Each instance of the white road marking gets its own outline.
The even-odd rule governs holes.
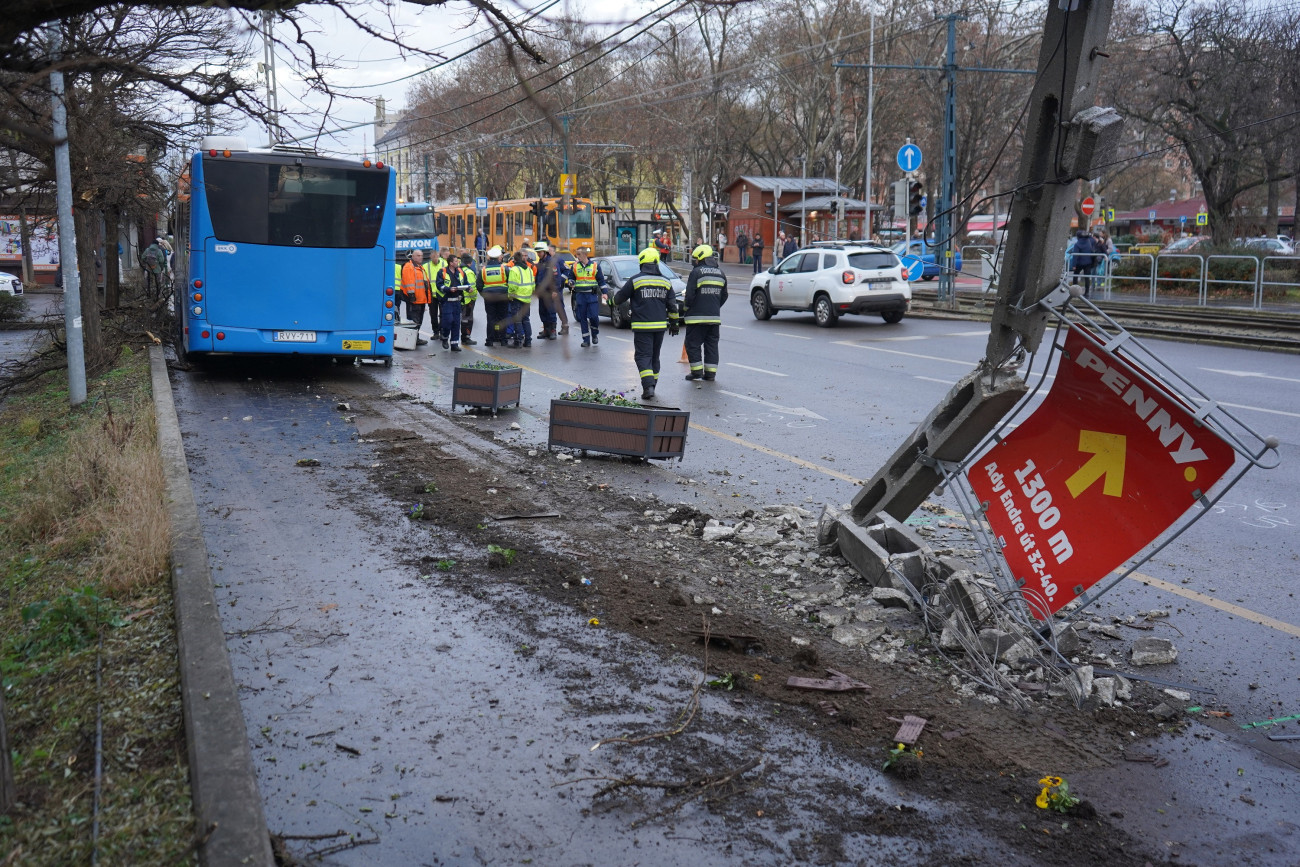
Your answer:
[[[797,335],[789,333],[783,332],[772,332],[772,334],[779,336],[787,337],[797,339],[801,339],[810,340],[814,338],[808,336],[802,335]]]
[[[1220,401],[1216,401],[1220,406],[1283,416],[1295,418],[1300,418],[1300,413],[1290,412],[1279,410],[1270,409],[1247,405],[1242,405]]]
[[[913,335],[911,336],[883,337],[881,338],[869,338],[872,340],[878,342],[892,341],[896,342],[907,341],[916,341],[930,339],[928,336],[922,335]]]
[[[735,363],[728,362],[727,365],[733,367],[780,377],[784,377],[788,376],[787,374]]]
[[[913,377],[921,380],[950,385],[955,385],[956,381],[954,381],[918,375],[914,375]]]
[[[607,335],[605,339],[608,340],[614,340],[626,343],[630,343],[634,342],[630,339],[613,335]]]
[[[746,330],[743,328],[738,326],[723,324],[722,323],[721,328],[736,330]]]
[[[916,358],[960,365],[971,369],[976,362],[952,359],[914,353],[872,346],[868,346],[848,341],[835,341],[835,345],[842,345],[854,348],[899,355]]]
[[[753,402],[769,407],[781,413],[803,416],[813,419],[825,421],[826,418],[806,408],[801,407],[793,408],[783,406],[750,396],[724,390],[718,388],[719,392],[736,398]]]
[[[940,336],[959,337],[972,337],[976,336],[987,337],[990,333],[988,329],[982,330],[946,333]]]
[[[1248,378],[1257,378],[1296,383],[1300,383],[1300,379],[1270,375],[1259,372],[1247,371],[1226,370],[1207,368],[1199,368],[1204,371],[1211,372],[1237,377]]]

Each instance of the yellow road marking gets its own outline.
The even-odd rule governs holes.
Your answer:
[[[1300,627],[1228,602],[1207,595],[1139,572],[1132,572],[1128,578],[1203,604],[1295,637],[1300,637]]]

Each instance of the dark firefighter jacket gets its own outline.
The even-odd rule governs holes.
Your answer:
[[[630,278],[618,292],[612,302],[616,306],[630,299],[631,303],[631,326],[634,331],[661,331],[667,329],[669,319],[677,319],[679,314],[678,301],[670,281],[661,274],[657,263],[643,264],[639,273]]]
[[[684,320],[687,325],[698,324],[721,324],[720,309],[727,299],[727,279],[718,266],[716,258],[710,257],[694,267],[687,280],[684,304]]]

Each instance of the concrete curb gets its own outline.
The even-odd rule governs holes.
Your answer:
[[[172,544],[172,579],[178,639],[182,697],[187,738],[190,780],[196,818],[199,860],[206,867],[273,865],[274,861],[241,708],[212,587],[206,551],[190,481],[162,347],[150,347],[150,363],[159,445],[163,461]]]

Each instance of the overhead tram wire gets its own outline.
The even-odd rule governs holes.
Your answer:
[[[739,74],[752,67],[804,53],[808,50],[868,33],[870,29],[865,29],[834,39],[828,39],[761,60],[753,61],[724,71],[663,88],[653,91],[657,95],[663,91],[714,79]],[[433,142],[452,134],[465,130],[478,123],[527,101],[527,97],[516,101],[492,114],[483,116],[460,126],[426,139],[410,143],[412,147]],[[639,90],[638,92],[581,108],[577,112],[585,112],[614,105],[634,99],[643,98],[650,94]],[[426,118],[467,108],[483,100],[506,93],[518,85],[512,85],[511,88],[504,89],[477,100],[424,117]],[[936,26],[936,21],[926,23],[892,35],[882,41],[887,42]],[[508,135],[547,122],[543,117],[493,134],[495,135]],[[692,98],[709,93],[711,88],[675,97],[663,98],[656,98],[655,103],[662,104]],[[815,66],[823,63],[822,59],[815,59],[784,69],[773,71],[771,76],[782,75],[806,66]],[[568,73],[563,77],[537,90],[539,93],[560,83],[595,62],[593,60]],[[619,44],[613,50],[632,41],[636,37],[632,37]],[[761,80],[770,76],[756,76],[756,79]]]
[[[494,33],[490,37],[458,54],[438,62],[422,70],[387,81],[368,85],[336,86],[332,89],[343,91],[366,90],[390,86],[432,72],[482,49],[503,38],[504,34]],[[545,0],[545,2],[530,12],[530,14],[513,22],[517,25],[528,23],[560,3],[562,0]],[[447,46],[453,45],[484,34],[480,32],[454,41]]]

